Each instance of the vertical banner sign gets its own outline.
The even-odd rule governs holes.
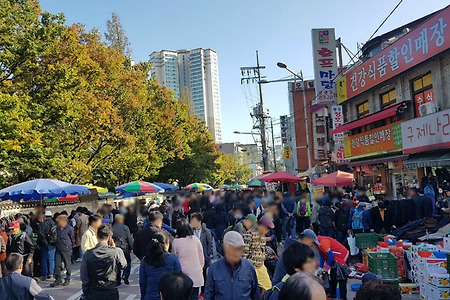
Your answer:
[[[332,161],[336,163],[344,163],[346,162],[344,153],[344,135],[343,133],[333,134],[334,148],[332,154]],[[331,109],[332,125],[333,130],[338,128],[339,127],[343,124],[343,113],[342,106],[340,105],[332,105]]]
[[[322,108],[312,114],[313,120],[313,128],[314,150],[314,160],[327,160],[327,135],[326,124],[325,109],[327,108]]]
[[[312,29],[312,44],[313,50],[314,72],[315,80],[316,98],[313,103],[313,105],[319,104],[336,104],[337,100],[336,83],[335,78],[338,73],[337,65],[335,33],[334,28],[327,29]]]

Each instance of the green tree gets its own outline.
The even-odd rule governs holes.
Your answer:
[[[105,37],[108,43],[108,45],[116,49],[126,56],[131,56],[131,52],[130,43],[126,35],[122,25],[119,17],[117,13],[113,12],[111,18],[107,22],[107,30],[105,33]]]

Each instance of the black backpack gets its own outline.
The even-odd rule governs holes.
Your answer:
[[[46,239],[48,243],[48,244],[55,245],[57,241],[57,225],[53,225],[50,229],[47,234]]]
[[[324,228],[331,228],[333,227],[333,223],[334,215],[333,211],[330,207],[326,206],[320,208],[318,213],[319,217],[319,225]]]

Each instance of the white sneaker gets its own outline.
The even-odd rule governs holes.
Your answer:
[[[75,261],[78,262],[82,262],[82,258],[79,258]]]

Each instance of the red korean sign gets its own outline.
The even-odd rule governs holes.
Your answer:
[[[434,16],[427,21],[363,63],[338,80],[337,85],[338,104],[343,102],[371,88],[440,53],[450,48],[450,27],[448,26],[450,21],[450,6]]]

